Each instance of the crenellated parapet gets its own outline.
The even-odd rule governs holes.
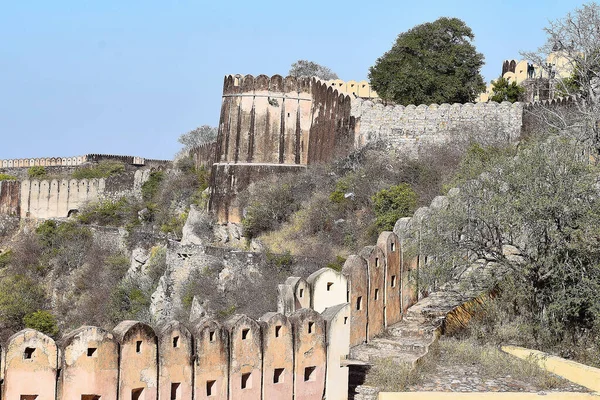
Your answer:
[[[207,318],[191,329],[174,320],[156,331],[148,325],[137,321],[123,321],[110,332],[94,326],[84,326],[67,334],[57,343],[45,334],[29,329],[18,332],[0,347],[3,355],[0,386],[5,398],[55,400],[86,399],[117,399],[117,392],[123,398],[154,400],[159,398],[176,399],[212,399],[231,400],[241,398],[259,400],[263,398],[321,400],[327,384],[337,388],[337,382],[328,380],[326,376],[328,361],[328,342],[334,337],[342,339],[349,334],[349,326],[342,324],[349,311],[347,305],[343,304],[322,314],[309,309],[298,310],[288,316],[268,312],[258,322],[244,315],[235,315],[222,323]],[[327,399],[347,399],[347,387]],[[337,369],[347,374],[347,369],[339,367],[340,357],[336,352]]]
[[[545,100],[532,102],[524,104],[523,117],[523,134],[527,135],[534,134],[539,131],[543,131],[549,125],[560,126],[569,125],[569,121],[579,114],[581,108],[585,109],[584,100],[581,96],[575,95],[562,97]]]
[[[303,78],[260,75],[256,77],[249,75],[227,75],[224,80],[221,115],[217,143],[217,162],[240,163],[308,164],[316,162],[330,161],[336,154],[332,150],[349,149],[350,127],[350,97],[339,92],[329,85],[314,78]],[[326,146],[330,151],[325,151],[318,146]]]
[[[81,179],[24,180],[20,182],[20,214],[21,218],[37,218],[41,219],[54,218],[65,218],[78,211],[85,205],[92,202],[100,200],[105,193],[106,181],[105,177],[100,179]]]
[[[370,84],[367,80],[358,81],[352,80],[348,81],[344,81],[340,79],[335,79],[324,82],[341,93],[365,99],[378,99],[379,95],[372,89]]]
[[[48,157],[40,158],[18,159],[6,159],[0,160],[0,168],[27,168],[35,166],[53,167],[54,166],[76,166],[85,164],[87,161],[86,156],[76,156],[72,157]]]
[[[125,164],[137,166],[143,166],[149,163],[165,165],[168,165],[172,162],[168,160],[160,160],[146,159],[142,157],[134,156],[113,155],[105,154],[87,154],[82,156],[64,157],[51,157],[20,159],[6,159],[0,160],[0,168],[27,168],[35,166],[52,167],[61,167],[80,166],[89,163],[98,162],[107,160],[123,162]]]

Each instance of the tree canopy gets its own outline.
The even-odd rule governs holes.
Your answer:
[[[299,60],[292,64],[288,74],[295,77],[317,77],[324,80],[338,79],[338,75],[329,68],[308,60]]]
[[[492,81],[493,89],[492,93],[489,100],[494,101],[500,103],[504,101],[508,101],[512,103],[519,101],[520,97],[525,91],[525,89],[514,81],[511,84],[506,78],[501,77],[496,80]]]
[[[433,22],[421,24],[398,36],[393,47],[376,61],[375,65],[370,68],[369,77],[372,86],[381,98],[401,104],[462,103],[473,101],[479,93],[485,89],[484,81],[479,71],[484,61],[483,55],[477,52],[472,43],[474,36],[472,30],[460,19],[443,17]]]

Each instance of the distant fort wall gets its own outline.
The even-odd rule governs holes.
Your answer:
[[[63,157],[51,157],[37,158],[15,159],[4,159],[0,160],[0,168],[27,168],[35,166],[53,167],[64,166],[80,166],[92,162],[98,162],[108,160],[115,161],[119,161],[129,165],[142,166],[146,165],[153,166],[163,165],[164,166],[168,165],[172,162],[168,160],[162,160],[146,159],[142,157],[132,156],[113,155],[103,154],[88,154],[83,156]]]
[[[211,143],[206,143],[200,146],[195,147],[190,150],[189,155],[194,161],[195,168],[206,168],[210,169],[215,161],[216,152],[216,142],[209,142]]]
[[[494,139],[510,142],[515,140],[520,136],[523,122],[523,104],[504,102],[500,104],[495,102],[483,103],[450,104],[412,105],[405,106],[399,105],[386,105],[362,99],[354,99],[352,103],[352,114],[356,119],[355,145],[358,149],[370,141],[384,140],[399,148],[410,148],[419,143],[441,143],[453,141],[478,131],[500,135]]]
[[[358,81],[352,80],[348,81],[344,81],[339,79],[335,79],[326,81],[325,83],[330,86],[334,89],[338,90],[338,92],[366,99],[376,99],[380,97],[371,87],[370,83],[366,80]]]
[[[86,205],[90,203],[108,199],[116,200],[124,196],[136,196],[140,193],[142,183],[148,178],[150,170],[146,169],[128,173],[124,176],[96,179],[62,179],[42,180],[0,181],[0,214],[18,216],[25,218],[45,219],[52,218],[66,218]]]

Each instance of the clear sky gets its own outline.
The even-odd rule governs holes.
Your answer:
[[[290,64],[299,59],[308,59],[330,67],[344,80],[367,79],[368,69],[393,43],[397,35],[420,23],[433,21],[441,16],[458,17],[473,29],[477,50],[484,54],[486,63],[482,71],[486,82],[499,76],[503,59],[519,57],[519,51],[536,49],[545,42],[544,26],[582,4],[580,0],[496,0],[362,1],[302,0],[298,1],[114,0],[3,0],[0,15],[0,159],[79,155],[89,153],[136,155],[148,158],[171,158],[180,147],[176,138],[198,125],[218,125],[223,77],[226,73],[287,75]]]

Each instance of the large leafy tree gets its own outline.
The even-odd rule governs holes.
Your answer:
[[[477,52],[472,43],[474,36],[472,31],[461,19],[444,17],[432,22],[419,25],[398,36],[393,47],[376,61],[375,65],[370,68],[369,75],[372,87],[383,99],[393,101],[400,104],[461,103],[473,101],[479,93],[485,89],[484,81],[479,71],[483,64],[484,56]]]

